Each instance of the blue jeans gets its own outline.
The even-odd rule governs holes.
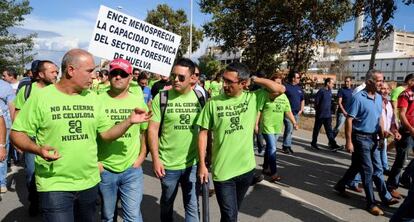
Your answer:
[[[391,222],[402,222],[400,221],[407,222],[414,222],[414,210],[413,212],[414,206],[414,184],[412,183],[411,182],[410,187],[407,196],[404,201],[397,210],[392,217],[390,221]],[[410,172],[411,181],[414,181],[414,165],[410,164],[407,168],[410,167],[407,172]]]
[[[263,134],[263,136],[266,142],[266,149],[263,167],[265,169],[269,166],[271,173],[271,175],[273,175],[277,173],[276,153],[276,146],[279,135],[277,134]]]
[[[332,127],[332,118],[328,117],[330,118],[315,118],[315,121],[312,136],[312,140],[311,144],[317,144],[317,140],[320,130],[323,124],[326,134],[326,135],[329,141],[329,144],[336,144],[336,143],[333,136]]]
[[[263,138],[263,135],[260,133],[256,134],[255,135],[256,139],[256,143],[258,150],[259,154],[260,153],[264,150]]]
[[[141,167],[137,168],[131,167],[124,171],[120,173],[116,173],[105,170],[101,173],[101,181],[99,185],[99,189],[102,195],[103,204],[102,205],[102,213],[101,217],[102,221],[113,221],[114,215],[116,208],[118,193],[120,198],[122,209],[123,221],[142,221],[142,217],[140,207],[142,199],[143,193],[143,171]]]
[[[387,150],[388,140],[385,138],[384,140],[383,147],[381,147],[379,148],[380,152],[380,156],[382,167],[384,171],[387,170],[389,170],[388,159],[387,154]]]
[[[98,187],[97,185],[93,187],[85,190],[79,191],[61,191],[43,192],[39,192],[39,196],[43,220],[47,222],[71,222],[75,221],[90,222],[96,222],[96,203],[98,192]]]
[[[253,170],[241,175],[237,176],[225,181],[214,181],[214,185],[218,204],[219,204],[221,216],[221,222],[237,222],[238,211],[240,208],[245,195],[253,179],[254,175],[254,168]]]
[[[285,117],[283,121],[283,122],[285,126],[283,137],[283,147],[285,150],[285,147],[291,147],[292,143],[293,123],[292,125],[291,121],[288,119],[290,118]],[[298,122],[298,118],[299,118],[298,114],[295,114],[294,117],[296,122]]]
[[[161,185],[162,191],[160,203],[161,211],[161,221],[166,222],[173,221],[173,206],[174,202],[178,189],[178,185],[181,184],[184,205],[185,211],[185,222],[199,222],[198,211],[198,207],[196,191],[197,173],[197,165],[194,165],[185,169],[179,170],[165,170],[166,175],[161,179]]]
[[[338,183],[338,187],[345,187],[345,185],[350,183],[354,179],[358,172],[361,174],[362,181],[366,196],[367,208],[371,208],[375,205],[375,201],[373,189],[373,182],[374,182],[378,191],[380,197],[383,202],[385,202],[391,199],[391,196],[388,192],[386,188],[383,176],[382,166],[380,162],[379,153],[377,148],[376,135],[369,135],[352,132],[352,142],[354,147],[354,151],[352,154],[352,161],[351,165],[342,178]]]
[[[402,169],[403,169],[407,156],[407,152],[414,147],[414,141],[411,135],[408,133],[401,130],[400,133],[402,137],[399,141],[396,142],[396,155],[395,160],[390,171],[389,176],[387,182],[387,186],[390,190],[399,188],[398,187]]]
[[[7,164],[9,149],[9,139],[10,129],[6,129],[6,156],[5,160],[1,161],[0,162],[0,187],[6,187],[7,183],[7,168],[8,168]],[[0,149],[4,149],[2,148],[0,148]],[[2,118],[1,116],[0,118]]]
[[[338,134],[340,130],[344,124],[346,119],[346,116],[341,112],[337,112],[336,119],[336,125],[334,129],[333,130],[333,136],[335,139]]]

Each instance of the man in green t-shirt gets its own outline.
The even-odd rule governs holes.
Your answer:
[[[260,110],[260,126],[258,127],[260,132],[263,136],[266,142],[266,148],[264,158],[263,169],[262,173],[271,175],[270,180],[271,182],[280,181],[281,179],[277,172],[276,155],[277,140],[280,135],[282,131],[284,118],[286,118],[290,120],[294,127],[294,129],[298,129],[298,126],[292,112],[289,100],[285,94],[279,95],[274,93],[270,93],[266,90],[260,89],[265,95],[264,101],[261,105]],[[277,74],[269,78],[277,83],[282,84],[283,75]]]
[[[284,86],[268,79],[260,78],[254,76],[249,78],[250,74],[248,69],[244,64],[238,63],[231,63],[226,68],[223,74],[223,85],[224,93],[209,100],[201,113],[197,123],[201,128],[198,139],[199,149],[199,174],[201,182],[208,182],[208,171],[205,160],[208,130],[212,131],[213,135],[212,158],[212,168],[213,180],[218,203],[220,207],[221,217],[221,221],[237,221],[238,210],[241,206],[242,201],[247,190],[252,181],[254,174],[254,170],[256,166],[253,149],[253,134],[256,122],[256,118],[264,98],[264,94],[257,91],[251,92],[246,91],[252,82],[264,87],[271,93],[278,95],[282,94],[285,90]]]
[[[150,116],[145,110],[135,108],[128,118],[111,128],[111,122],[107,120],[101,103],[95,93],[89,90],[96,67],[92,55],[83,49],[72,49],[65,54],[62,60],[62,78],[58,83],[48,86],[29,98],[12,125],[11,140],[24,151],[36,154],[35,165],[35,179],[40,201],[41,211],[45,221],[96,221],[96,201],[98,186],[100,180],[97,157],[97,140],[98,133],[102,140],[111,141],[120,137],[134,124],[147,121]],[[36,142],[32,141],[29,136],[36,136]]]
[[[118,192],[122,208],[122,216],[125,221],[142,221],[140,208],[143,192],[143,173],[141,165],[145,158],[146,150],[144,133],[148,124],[135,124],[128,129],[123,136],[111,142],[106,142],[98,138],[98,158],[101,174],[101,180],[99,187],[103,199],[101,217],[103,221],[112,221],[115,212]],[[110,70],[109,75],[110,87],[108,91],[98,96],[100,101],[104,104],[102,107],[105,111],[107,119],[114,125],[118,124],[121,121],[128,118],[130,112],[136,107],[143,109],[147,109],[145,103],[142,98],[135,95],[128,91],[128,87],[132,79],[132,66],[126,59],[115,59],[110,64]]]
[[[179,184],[181,184],[185,213],[185,221],[199,221],[196,191],[197,171],[197,138],[198,128],[195,123],[201,110],[201,107],[197,95],[192,89],[192,84],[195,80],[195,66],[193,62],[185,57],[177,61],[173,68],[171,75],[171,79],[173,83],[173,89],[166,91],[160,91],[153,100],[152,105],[153,116],[149,124],[148,133],[149,144],[153,162],[153,169],[156,176],[160,179],[162,191],[160,203],[161,211],[161,221],[173,221],[173,206]],[[166,93],[168,99],[164,112],[160,106],[164,93]]]
[[[39,61],[36,69],[33,73],[33,79],[31,85],[26,85],[21,88],[18,92],[15,100],[14,101],[15,108],[15,112],[14,116],[17,116],[19,112],[22,108],[29,96],[34,96],[43,88],[47,86],[56,82],[58,73],[58,67],[52,62],[47,60]],[[32,217],[38,214],[38,202],[39,202],[36,188],[35,179],[35,154],[26,151],[24,155],[25,161],[26,181],[26,185],[28,189],[28,199],[30,203],[29,208],[29,213]]]

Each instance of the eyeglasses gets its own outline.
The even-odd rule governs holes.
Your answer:
[[[115,77],[119,75],[121,78],[126,78],[130,76],[129,74],[121,70],[114,70],[109,73],[112,77]]]
[[[181,82],[184,82],[186,78],[186,76],[182,74],[171,73],[170,78],[171,80],[175,80],[178,76],[178,80]]]
[[[240,82],[240,79],[239,81],[235,81],[228,79],[227,79],[223,77],[222,76],[223,82],[224,84],[228,85],[235,84]]]

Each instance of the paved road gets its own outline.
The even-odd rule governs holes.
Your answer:
[[[278,149],[278,160],[279,172],[282,177],[282,182],[275,184],[265,180],[250,188],[240,210],[239,221],[316,221],[320,222],[329,221],[388,221],[398,205],[393,207],[382,207],[386,214],[379,217],[372,216],[363,209],[365,205],[364,195],[352,192],[349,199],[341,198],[333,192],[332,187],[344,173],[350,163],[350,154],[341,151],[334,154],[327,150],[315,151],[310,149],[310,143],[308,139],[311,133],[303,130],[295,131],[295,136],[293,150],[295,151],[294,155],[284,155]],[[28,217],[26,195],[24,181],[24,170],[20,167],[14,167],[9,174],[11,184],[10,191],[3,195],[0,204],[0,221],[41,221],[40,217],[32,218]],[[145,176],[144,193],[142,205],[142,210],[144,221],[159,221],[159,208],[160,186],[159,182],[152,174],[150,157],[143,164]],[[217,202],[214,195],[210,200],[210,215],[211,221],[219,221],[220,217]],[[184,211],[181,201],[181,192],[176,198],[175,213],[176,221],[183,221]],[[262,157],[256,157],[257,165],[257,173],[261,170],[259,165],[263,161]],[[320,136],[321,147],[328,142],[324,136]],[[390,154],[390,163],[395,159]],[[339,144],[344,144],[344,140],[338,140]],[[402,189],[403,194],[407,193],[406,189]]]

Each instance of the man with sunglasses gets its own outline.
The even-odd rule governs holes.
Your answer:
[[[56,221],[60,222],[73,221],[96,221],[96,200],[100,178],[97,157],[97,140],[98,134],[102,140],[111,141],[120,137],[134,124],[147,121],[150,116],[145,110],[135,108],[125,120],[121,121],[115,126],[105,118],[106,114],[98,97],[93,91],[89,90],[96,67],[92,54],[82,49],[72,49],[65,54],[62,60],[62,77],[59,82],[50,85],[42,89],[36,95],[32,95],[23,107],[12,126],[11,138],[14,143],[24,151],[36,154],[35,163],[35,178],[40,201],[41,211],[45,221]],[[36,136],[36,142],[32,141],[29,136]]]
[[[142,217],[140,208],[143,192],[143,172],[141,166],[145,158],[146,152],[145,134],[147,123],[133,125],[119,138],[111,142],[107,142],[99,138],[98,141],[98,158],[101,175],[101,180],[99,187],[102,197],[102,221],[112,221],[116,207],[118,192],[122,208],[122,216],[125,221],[142,221]],[[136,107],[144,110],[148,108],[142,98],[130,92],[128,88],[132,79],[132,65],[125,59],[120,58],[112,61],[109,66],[110,68],[109,77],[110,87],[108,91],[100,95],[99,99],[104,104],[103,108],[106,114],[106,119],[111,121],[114,126],[124,119],[128,118],[130,112]]]
[[[160,179],[162,191],[160,203],[161,211],[161,221],[173,221],[173,206],[179,184],[181,184],[185,211],[185,221],[199,221],[196,191],[197,171],[197,135],[199,130],[195,123],[202,108],[195,91],[192,88],[192,84],[195,80],[195,65],[190,59],[182,58],[177,61],[174,66],[170,78],[173,84],[173,88],[167,91],[162,91],[156,95],[152,102],[152,106],[153,116],[149,124],[148,133],[149,144],[153,162],[153,169],[156,176]],[[162,93],[167,93],[168,101],[164,110],[161,109],[162,101]]]
[[[212,168],[213,180],[217,198],[221,214],[221,221],[237,221],[237,215],[245,194],[253,179],[254,174],[254,170],[256,166],[253,148],[253,134],[257,115],[266,95],[257,91],[253,92],[248,92],[249,85],[253,82],[267,89],[271,93],[278,95],[282,94],[285,90],[284,86],[271,80],[254,76],[250,78],[250,73],[248,69],[244,64],[238,63],[231,63],[226,68],[223,74],[223,85],[224,93],[209,100],[201,113],[197,123],[201,128],[198,139],[199,149],[199,176],[201,182],[208,182],[208,171],[205,161],[208,130],[211,130],[213,134],[212,159]]]

